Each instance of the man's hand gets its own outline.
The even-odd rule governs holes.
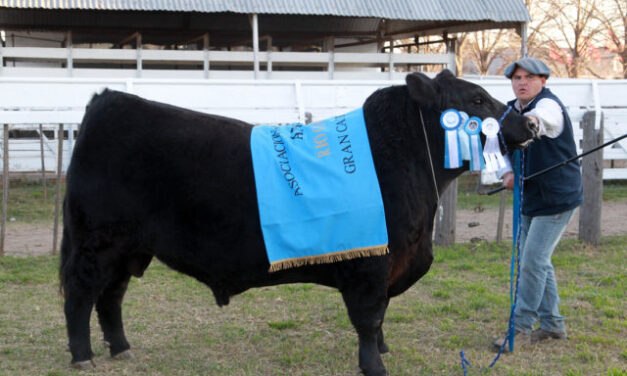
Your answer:
[[[514,173],[512,172],[507,172],[502,176],[503,181],[502,185],[507,189],[512,190],[514,185]]]
[[[527,115],[525,116],[537,126],[535,127],[539,127],[540,125],[540,121],[538,117],[531,115]]]

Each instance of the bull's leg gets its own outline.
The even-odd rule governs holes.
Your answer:
[[[131,275],[137,277],[141,277],[149,265],[152,259],[151,254],[138,252],[126,258],[122,261],[115,258],[107,260],[108,265],[115,265],[113,269],[115,274],[108,280],[110,281],[100,294],[96,303],[96,308],[98,315],[98,319],[104,335],[104,340],[108,343],[111,356],[118,359],[123,359],[131,357],[130,346],[125,336],[122,315],[122,304],[128,285]]]
[[[361,286],[361,288],[349,289],[343,290],[342,293],[351,321],[357,332],[359,341],[359,366],[365,376],[378,376],[387,375],[387,373],[380,355],[380,345],[386,346],[383,343],[381,326],[387,304],[387,299],[384,294],[382,286],[376,288],[379,292],[372,290],[369,291]]]
[[[94,257],[82,257],[78,250],[72,246],[70,239],[70,232],[67,225],[64,229],[61,245],[60,283],[64,298],[64,310],[68,339],[68,344],[72,359],[71,363],[74,368],[91,368],[93,364],[92,360],[93,354],[90,342],[90,318],[94,303],[95,292],[93,286],[93,281],[95,270]]]
[[[130,277],[130,273],[122,273],[107,286],[99,297],[96,303],[96,308],[100,325],[104,335],[104,340],[108,343],[111,356],[117,358],[123,358],[130,357],[130,346],[125,336],[122,318],[122,310],[121,306],[128,284]]]
[[[382,330],[383,324],[383,319],[380,326],[378,330],[377,341],[379,352],[380,354],[384,354],[390,351],[389,350],[389,349],[386,343],[385,344],[383,329]],[[385,311],[389,305],[389,298],[387,298],[385,306]]]
[[[69,344],[69,348],[72,358],[72,366],[78,368],[90,368],[93,364],[91,360],[93,356],[90,341],[90,317],[93,309],[95,292],[88,285],[85,280],[79,277],[82,273],[76,271],[75,267],[68,266],[62,269],[63,290],[65,299],[64,308]],[[76,260],[72,260],[71,265],[77,265]]]

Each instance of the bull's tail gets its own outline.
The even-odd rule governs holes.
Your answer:
[[[115,99],[125,94],[107,89],[99,93],[94,94],[86,107],[86,111],[81,123],[66,176],[66,191],[63,206],[63,232],[60,251],[60,259],[59,272],[60,290],[61,294],[67,294],[68,285],[81,276],[77,275],[76,265],[81,263],[76,259],[81,257],[76,249],[84,222],[77,199],[76,191],[79,187],[78,182],[80,174],[75,173],[77,161],[84,157],[87,153],[84,144],[86,135],[90,129],[103,123],[103,114],[110,113],[106,109],[115,108]]]
[[[66,271],[67,273],[67,266],[72,250],[68,224],[69,218],[68,219],[69,214],[66,208],[67,197],[64,201],[64,222],[62,238],[61,242],[60,255],[59,278],[60,285],[59,288],[61,295],[65,295],[64,294],[65,281],[67,280]]]
[[[71,231],[70,227],[71,223],[69,204],[71,189],[70,190],[71,176],[71,171],[75,154],[73,153],[66,177],[66,192],[63,207],[63,232],[60,253],[60,266],[59,271],[60,291],[63,295],[65,284],[68,280],[67,276],[68,270],[68,265],[72,257]],[[82,136],[89,124],[94,122],[89,120],[94,118],[93,114],[98,108],[107,105],[102,102],[114,92],[106,88],[100,93],[95,93],[90,100],[86,107],[85,114],[82,120],[76,140],[74,152],[82,142]]]

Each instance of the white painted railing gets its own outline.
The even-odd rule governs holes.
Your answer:
[[[76,77],[81,78],[96,77],[132,78],[245,79],[377,79],[388,80],[401,79],[405,75],[394,68],[398,65],[433,65],[450,66],[455,64],[455,54],[366,53],[362,52],[291,52],[263,51],[256,54],[257,61],[265,68],[258,72],[253,72],[254,51],[170,50],[136,49],[49,48],[43,47],[0,47],[0,77]],[[118,66],[123,68],[88,68],[95,65]],[[162,68],[150,69],[157,65]],[[388,68],[384,72],[381,68]]]
[[[64,145],[64,161],[68,162],[73,144],[73,136],[82,117],[85,106],[93,94],[106,87],[139,95],[143,97],[205,112],[237,118],[252,123],[281,123],[304,122],[309,114],[315,121],[345,112],[361,106],[366,98],[376,89],[395,84],[403,84],[402,80],[282,80],[155,79],[67,78],[6,78],[0,78],[0,124],[10,124],[12,129],[28,129],[38,132],[40,123],[48,132],[57,130],[57,124],[65,124],[66,138]],[[581,138],[582,132],[578,125],[584,112],[591,110],[603,111],[605,140],[627,133],[627,80],[608,81],[551,79],[548,85],[565,103],[572,118],[577,139]],[[11,139],[10,150],[10,171],[37,171],[41,169],[40,138],[34,137],[29,139]],[[512,97],[509,81],[493,79],[471,80],[483,86],[494,96],[504,102]],[[604,159],[609,160],[627,161],[627,139],[611,148],[604,149]],[[46,169],[55,170],[57,141],[47,143],[44,152]],[[604,169],[604,179],[627,179],[627,167]]]

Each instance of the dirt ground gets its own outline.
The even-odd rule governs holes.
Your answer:
[[[51,253],[53,239],[53,224],[29,224],[14,222],[10,222],[7,227],[5,242],[5,255],[26,256],[39,255]],[[456,242],[466,242],[480,240],[492,241],[496,239],[498,218],[498,208],[480,210],[458,210],[456,224]],[[619,201],[603,205],[602,213],[602,236],[627,235],[627,201]],[[511,239],[512,229],[512,219],[511,210],[506,210],[504,221],[503,235],[504,239]],[[565,232],[565,237],[574,237],[578,236],[579,218],[578,211]],[[59,231],[59,245],[61,236]]]
[[[466,242],[470,241],[474,238],[491,241],[496,239],[498,218],[498,209],[487,209],[482,211],[474,210],[458,210],[456,221],[456,242]],[[627,235],[627,201],[617,201],[619,202],[604,203],[601,214],[601,231],[603,236]],[[503,233],[503,239],[512,239],[512,214],[511,209],[505,210]],[[573,218],[569,224],[564,235],[566,237],[577,237],[579,226],[579,210],[577,210]]]

